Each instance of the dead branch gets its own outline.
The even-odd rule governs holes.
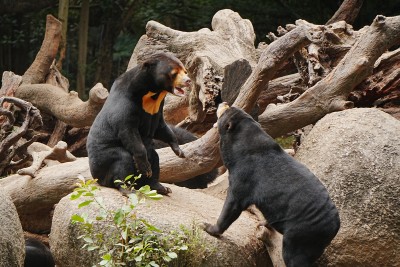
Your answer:
[[[371,73],[375,62],[387,49],[399,43],[400,37],[400,16],[386,18],[380,15],[375,18],[372,24],[362,35],[357,42],[335,68],[325,78],[309,89],[297,99],[290,103],[281,105],[270,105],[259,118],[260,123],[263,127],[271,136],[276,137],[288,132],[295,130],[310,124],[314,123],[328,113],[353,107],[353,103],[346,100],[350,92],[364,79]]]
[[[51,15],[47,15],[45,36],[41,47],[34,61],[22,77],[23,84],[36,84],[44,82],[46,77],[49,72],[51,66],[57,54],[60,41],[61,37],[61,30],[62,26],[61,22]]]
[[[363,2],[363,0],[344,0],[340,7],[326,24],[331,24],[335,22],[342,21],[344,21],[349,24],[352,24],[355,20],[362,6]]]
[[[400,85],[400,48],[398,49],[384,54],[375,62],[373,71],[371,75],[361,83],[350,93],[349,100],[354,102],[356,107],[372,107],[370,106],[384,107],[393,105],[395,102],[400,100],[400,92],[398,89]]]
[[[78,181],[78,175],[82,175],[86,179],[92,178],[88,166],[88,158],[79,158],[75,161],[56,165],[40,169],[35,178],[28,175],[22,175],[16,174],[0,179],[0,187],[4,189],[11,197],[13,202],[16,206],[23,229],[35,233],[45,233],[50,231],[52,215],[51,214],[55,204],[59,202],[61,198],[67,195],[75,188]]]
[[[30,102],[44,112],[53,115],[58,119],[74,127],[79,127],[90,126],[101,109],[108,95],[108,91],[99,82],[90,90],[88,101],[84,102],[80,99],[75,91],[66,92],[59,87],[48,84],[24,84],[20,86],[16,92],[15,96]]]
[[[6,71],[4,73],[3,71],[2,82],[2,86],[0,90],[0,97],[4,96],[8,96],[13,97],[15,93],[16,90],[21,83],[22,81],[22,77],[13,73],[14,72]]]
[[[42,119],[39,110],[37,109],[29,103],[20,99],[12,97],[0,97],[0,115],[6,116],[5,122],[1,123],[0,134],[0,174],[2,174],[7,167],[13,164],[12,160],[17,155],[23,155],[28,143],[30,144],[37,139],[37,136],[31,136],[29,132],[42,126]],[[2,106],[4,102],[10,103],[21,109],[25,116],[22,125],[17,128],[17,130],[13,130],[13,126],[15,125],[15,121],[14,113]],[[17,142],[21,140],[21,142]]]
[[[28,175],[35,178],[35,173],[40,169],[42,165],[45,160],[53,160],[57,161],[61,163],[68,162],[76,160],[76,157],[71,154],[67,149],[67,145],[64,141],[60,141],[52,148],[51,148],[41,143],[36,142],[30,145],[27,150],[28,154],[32,157],[33,161],[30,167],[24,168],[17,171],[18,175]]]
[[[148,22],[146,26],[146,35],[142,36],[135,48],[134,52],[129,63],[128,68],[135,66],[138,62],[142,61],[150,55],[160,51],[172,51],[184,64],[188,70],[192,80],[194,81],[189,98],[189,120],[199,124],[205,119],[207,114],[215,112],[216,108],[216,99],[221,89],[223,80],[224,68],[235,61],[241,59],[245,59],[249,61],[250,65],[254,65],[257,57],[254,45],[255,35],[251,22],[246,19],[242,19],[239,14],[230,10],[221,10],[216,13],[212,20],[212,30],[206,29],[202,29],[196,32],[183,32],[174,30],[154,21]]]

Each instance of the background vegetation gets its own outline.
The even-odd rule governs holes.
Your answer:
[[[242,17],[250,20],[254,26],[257,37],[256,44],[260,42],[269,42],[265,35],[271,31],[275,31],[277,26],[292,23],[297,19],[301,18],[313,23],[324,24],[334,13],[343,1],[335,0],[260,0],[256,1],[240,0],[101,0],[63,0],[58,1],[42,0],[0,0],[0,72],[10,70],[18,74],[22,75],[32,62],[41,44],[45,30],[46,15],[51,14],[58,18],[58,6],[63,2],[69,2],[66,55],[62,65],[62,72],[70,81],[71,89],[76,90],[77,84],[78,68],[83,66],[86,70],[83,80],[83,92],[97,82],[101,82],[108,88],[116,77],[125,71],[128,62],[137,41],[144,34],[147,21],[154,20],[173,28],[184,31],[195,31],[204,27],[211,28],[211,18],[220,9],[228,8],[238,12]],[[377,14],[392,16],[400,14],[400,1],[396,0],[379,1],[375,0],[365,1],[353,27],[357,29],[365,25],[369,25]],[[89,3],[88,28],[87,36],[86,63],[78,63],[79,45],[79,27],[81,18],[82,6],[85,1]]]

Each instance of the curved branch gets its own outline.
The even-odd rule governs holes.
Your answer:
[[[332,17],[333,18],[329,19],[326,25],[331,24],[335,22],[342,21],[342,20],[349,24],[353,24],[362,6],[363,2],[363,0],[344,0],[340,7],[339,8]]]
[[[23,84],[37,84],[45,81],[45,79],[50,70],[50,66],[51,66],[57,54],[61,38],[61,34],[62,26],[61,22],[51,15],[47,15],[46,26],[46,30],[43,42],[39,51],[34,61],[22,77]]]
[[[338,110],[348,107],[352,107],[347,102],[337,105],[337,100],[341,99],[345,101],[351,91],[372,72],[376,60],[389,48],[400,43],[400,16],[386,18],[380,15],[375,18],[372,24],[363,34],[356,43],[339,63],[325,78],[309,89],[297,99],[290,103],[268,108],[259,117],[259,121],[262,126],[271,136],[276,137],[305,126],[314,123],[328,113],[333,112],[332,108],[338,108]],[[335,100],[335,103],[329,104]]]
[[[108,95],[108,91],[99,82],[90,90],[88,101],[84,102],[80,100],[76,92],[72,91],[68,93],[59,87],[48,84],[24,84],[20,86],[16,92],[15,96],[30,102],[39,109],[56,117],[60,120],[74,127],[78,127],[90,126],[101,109]]]

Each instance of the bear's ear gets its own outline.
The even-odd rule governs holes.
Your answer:
[[[225,125],[225,129],[228,131],[232,131],[234,128],[234,123],[231,121],[230,121]]]
[[[144,62],[143,63],[143,67],[147,69],[151,69],[156,65],[156,61],[152,60],[148,60]]]

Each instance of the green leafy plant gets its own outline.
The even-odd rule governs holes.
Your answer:
[[[83,199],[77,206],[80,208],[90,205],[96,205],[99,211],[95,218],[89,217],[86,213],[72,215],[71,219],[73,223],[79,224],[83,234],[77,237],[85,242],[83,248],[89,251],[98,251],[100,257],[98,265],[110,267],[119,266],[165,266],[178,256],[179,251],[183,251],[188,249],[184,236],[175,232],[164,233],[159,229],[143,218],[138,218],[135,209],[138,205],[144,204],[146,199],[158,200],[162,198],[155,190],[151,190],[148,185],[142,187],[138,190],[128,195],[126,204],[119,208],[115,209],[110,208],[105,205],[102,197],[96,195],[95,192],[100,190],[93,179],[86,180],[81,177],[76,189],[70,198],[72,200]],[[123,185],[124,189],[131,190],[139,177],[128,176],[122,181],[115,181]],[[96,231],[95,224],[101,222],[102,227],[106,227],[108,231]]]

